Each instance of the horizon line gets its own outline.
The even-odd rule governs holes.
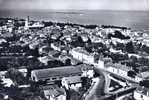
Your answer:
[[[75,11],[137,11],[144,12],[148,12],[149,10],[124,10],[120,9],[122,10],[114,9],[0,9],[0,11],[72,11],[70,10]]]

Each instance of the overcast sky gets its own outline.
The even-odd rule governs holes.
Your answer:
[[[65,10],[69,9],[80,10],[86,9],[91,10],[95,10],[99,9],[104,10],[148,10],[149,12],[149,0],[0,0],[0,9],[17,9],[21,10],[26,9],[30,10],[47,9]]]

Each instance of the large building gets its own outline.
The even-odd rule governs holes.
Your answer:
[[[143,80],[143,77],[139,74],[136,73],[132,70],[133,69],[125,65],[119,64],[118,63],[116,64],[107,63],[107,65],[106,63],[104,69],[109,72],[116,75],[128,80],[138,83]]]
[[[104,68],[104,60],[101,60],[101,58],[98,54],[94,53],[88,53],[85,49],[81,47],[79,47],[72,49],[70,52],[70,53],[74,59],[76,59],[84,63],[92,65],[97,66],[101,68]]]
[[[34,70],[31,72],[31,76],[32,80],[37,81],[35,82],[40,81],[47,81],[45,80],[51,81],[60,80],[64,77],[75,76],[81,76],[82,74],[82,73],[81,69],[73,66],[66,66],[64,67],[49,68],[47,69]]]
[[[72,49],[70,52],[70,53],[73,57],[74,58],[81,61],[82,62],[88,63],[89,64],[93,64],[94,62],[94,55],[89,53],[81,47],[79,47]]]
[[[40,81],[44,81],[53,82],[58,80],[62,80],[62,78],[67,77],[80,76],[84,76],[84,73],[88,73],[93,74],[91,70],[94,70],[91,68],[87,68],[90,66],[80,65],[78,66],[68,66],[60,67],[52,68],[44,69],[34,70],[31,72],[31,76],[32,80],[36,82]],[[89,74],[85,74],[87,78],[88,75]],[[91,76],[93,76],[92,74]]]

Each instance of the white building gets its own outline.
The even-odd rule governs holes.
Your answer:
[[[66,93],[64,89],[59,87],[55,85],[48,85],[50,86],[46,86],[42,87],[44,94],[45,97],[49,100],[66,100]]]
[[[76,90],[80,87],[82,86],[81,76],[73,76],[71,77],[66,77],[62,78],[62,86],[63,86],[67,89],[72,88]]]
[[[0,38],[0,44],[8,42],[6,40],[2,38],[1,40]]]
[[[27,68],[21,68],[17,70],[22,73],[24,77],[26,77],[28,72]]]
[[[87,51],[80,47],[79,47],[72,49],[70,52],[70,53],[73,57],[74,58],[81,61],[81,62],[90,63],[88,64],[93,64],[94,62],[94,55],[93,54],[89,54]]]
[[[44,56],[42,57],[38,57],[38,60],[45,65],[48,65],[48,61],[55,61],[56,59],[52,57],[48,56]]]
[[[6,75],[7,71],[0,71],[0,78],[5,78],[5,73]]]
[[[100,68],[104,69],[104,61],[99,59],[97,64],[94,64],[94,66],[96,66]]]
[[[137,90],[134,91],[134,95],[133,95],[135,99],[136,100],[149,100],[149,89],[144,87],[138,87]]]
[[[53,50],[61,51],[61,45],[57,42],[55,43],[51,43],[51,48],[55,49]]]
[[[6,84],[3,86],[7,87],[11,87],[11,85],[14,85],[13,81],[9,78],[2,78],[1,80],[4,82],[1,84]]]
[[[14,85],[13,81],[9,78],[6,78],[5,76],[7,72],[8,71],[0,71],[0,78],[2,81],[2,85],[3,83],[5,87],[11,87],[9,86]]]
[[[82,76],[84,77],[93,78],[94,73],[93,66],[91,66],[86,64],[82,64],[77,66],[80,67],[83,73]]]
[[[141,73],[137,74],[136,79],[139,81],[145,80],[149,79],[149,71],[144,71],[146,72],[139,72]]]
[[[129,67],[125,65],[117,64],[106,64],[105,66],[105,70],[107,70],[107,71],[119,76],[125,78],[125,79],[133,81],[138,83],[143,79],[141,77],[137,75],[137,74],[133,76],[132,74],[130,77],[129,72],[132,72],[132,68]]]
[[[87,42],[88,41],[88,37],[87,32],[86,34],[82,34],[80,35],[83,41],[83,42]]]
[[[116,43],[114,42],[121,43],[125,44],[131,41],[129,40],[124,40],[117,38],[113,38],[112,36],[111,41],[112,39],[112,43]]]

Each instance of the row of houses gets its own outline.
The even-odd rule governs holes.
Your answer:
[[[128,66],[116,63],[117,64],[108,63],[106,65],[105,63],[104,69],[109,72],[116,75],[124,78],[125,79],[138,83],[144,79],[144,78],[146,78],[141,75],[136,73],[131,69],[133,68],[128,67]]]
[[[101,68],[106,70],[107,71],[122,77],[135,82],[139,83],[139,82],[148,78],[149,78],[149,76],[148,71],[137,73],[134,71],[133,70],[131,67],[125,65],[119,64],[121,63],[116,63],[114,64],[111,62],[108,63],[104,61],[106,59],[102,58],[104,59],[98,59],[97,63],[96,61],[95,56],[96,55],[92,54],[89,53],[81,47],[79,47],[72,49],[70,52],[70,53],[73,57],[74,58],[82,62],[89,64],[96,65]]]
[[[106,71],[110,72],[116,75],[131,81],[133,82],[140,83],[140,82],[149,78],[149,75],[147,71],[145,72],[138,73],[138,74],[134,72],[131,68],[125,65],[117,64],[105,64],[105,68],[103,68],[107,70]],[[133,93],[133,98],[134,96],[135,100],[149,100],[149,88],[143,86],[139,86]]]
[[[95,63],[94,56],[90,54],[84,50],[80,47],[72,49],[70,53],[73,57],[74,58],[81,61],[82,62],[84,62],[90,64],[96,65],[102,69],[111,73],[118,76],[133,82],[139,83],[144,80],[148,79],[149,77],[148,71],[146,71],[139,73],[135,73],[132,68],[125,65],[123,65],[119,63],[117,63],[113,64],[113,63],[109,61],[107,63],[107,59],[106,62],[104,58],[101,60],[99,59],[98,63]],[[149,100],[149,89],[144,87],[138,87],[137,90],[134,91],[134,98],[137,100]]]
[[[142,72],[138,73],[135,72],[132,68],[125,65],[120,64],[118,63],[114,64],[110,63],[106,63],[108,64],[105,64],[104,69],[107,71],[119,76],[131,81],[138,83],[139,83],[144,80],[148,80],[149,78],[149,72],[147,71]]]

